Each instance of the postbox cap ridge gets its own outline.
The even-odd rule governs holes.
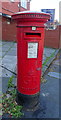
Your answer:
[[[38,11],[25,11],[21,12],[18,12],[13,14],[12,17],[13,20],[22,21],[22,22],[25,21],[29,21],[27,22],[31,21],[36,22],[36,21],[41,22],[43,21],[44,23],[48,21],[47,20],[51,19],[50,18],[50,14]]]
[[[25,14],[37,14],[46,15],[50,16],[50,14],[48,13],[46,13],[38,11],[21,11],[23,12],[18,12],[14,13],[14,15]]]
[[[40,14],[49,15],[50,17],[50,14],[48,13],[46,13],[38,11],[21,11],[23,12],[18,12],[14,13],[14,15],[21,14]]]

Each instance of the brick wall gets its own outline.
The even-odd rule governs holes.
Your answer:
[[[18,6],[18,2],[13,2],[15,3],[11,2],[2,2],[2,13],[4,13],[10,15],[11,15],[15,12],[19,11]]]
[[[59,36],[60,42],[59,46],[61,49],[61,24],[59,27]]]
[[[2,21],[2,40],[15,41],[16,41],[16,23],[9,18],[2,16],[2,20],[0,21],[0,25]],[[16,0],[15,1],[14,3],[9,1],[9,0],[6,1],[8,2],[0,2],[1,6],[0,4],[1,8],[0,6],[0,12],[4,13],[5,14],[11,15],[15,13],[15,12],[19,12],[18,3],[19,3],[19,0]],[[31,1],[27,2],[27,9],[26,9],[22,7],[20,7],[20,11],[23,11],[30,10],[30,2]],[[17,3],[16,1],[17,1],[18,1]],[[2,12],[1,10],[2,8]],[[9,23],[10,21],[10,25]],[[0,28],[1,28],[1,27],[0,26]],[[1,32],[0,31],[0,33],[1,33]]]
[[[61,36],[60,38],[61,34],[61,26],[56,26],[58,27],[54,30],[46,30],[45,28],[45,33],[44,46],[49,47],[56,48],[60,48],[61,46],[61,41],[60,43],[61,39]]]
[[[1,6],[2,8],[2,13],[6,14],[11,15],[16,12],[18,12],[20,11],[18,10],[23,11],[30,10],[30,2],[31,1],[27,2],[27,9],[26,9],[21,6],[20,5],[20,10],[18,7],[18,6],[19,0],[17,0],[18,2],[13,2],[15,3],[11,2],[7,1],[9,2],[2,2],[0,9],[1,12]],[[16,0],[15,0],[15,1],[16,1]]]
[[[16,23],[15,22],[10,20],[10,19],[3,17],[2,18],[2,40],[11,41],[16,41]],[[10,22],[10,24],[7,23]]]

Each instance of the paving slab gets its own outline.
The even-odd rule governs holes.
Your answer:
[[[58,78],[56,79],[61,79],[61,73],[54,72],[50,72],[47,74],[51,77]]]
[[[13,47],[17,48],[15,47],[17,47],[17,43],[14,42],[13,45]]]
[[[43,56],[42,61],[42,65],[44,63],[47,57],[44,55]]]
[[[0,52],[0,54],[2,57],[2,58],[6,55],[6,51],[2,52]]]
[[[7,47],[5,46],[2,47],[2,52],[7,51],[9,50],[10,46]]]
[[[17,51],[17,48],[16,47],[12,47],[11,50],[12,51]]]
[[[0,39],[0,45],[2,45],[2,41]]]
[[[0,65],[0,77],[2,77],[2,67]]]
[[[2,64],[2,57],[0,57],[0,67]]]
[[[5,78],[10,77],[14,74],[12,73],[6,69],[5,68],[1,68],[2,70],[2,77],[7,77]]]
[[[6,53],[8,54],[6,55],[14,56],[18,55],[17,54],[16,50],[12,50],[12,49]]]
[[[57,60],[53,62],[53,64],[60,65],[61,65],[61,59],[59,60]]]
[[[51,53],[47,52],[45,53],[45,57],[50,57],[52,53],[51,51]]]
[[[47,65],[48,67],[53,60],[55,56],[56,52],[58,52],[57,49],[48,48],[44,48],[43,57],[43,62],[41,63],[44,63],[48,57],[49,59],[46,63],[46,67]],[[54,57],[51,57],[52,53],[54,53]],[[50,57],[52,58],[49,58]]]
[[[56,49],[50,48],[44,48],[44,53],[47,55],[48,52],[49,54],[53,52],[55,52]]]
[[[6,93],[8,85],[8,82],[11,76],[14,76],[12,84],[13,83],[16,87],[17,85],[17,80],[15,75],[14,75],[10,72],[3,68],[2,71],[2,84],[1,84],[0,85],[2,89],[2,92],[5,93]],[[11,88],[10,88],[11,90],[13,89]],[[1,78],[1,77],[0,76],[0,78]],[[1,81],[0,82],[1,83]]]
[[[2,47],[12,48],[14,44],[7,44]]]
[[[0,57],[2,57],[2,51],[0,51]]]
[[[2,46],[6,44],[8,43],[4,41],[2,41],[2,42]]]
[[[61,66],[54,64],[50,66],[49,69],[50,72],[58,72],[59,73],[60,72],[61,74]]]
[[[14,42],[9,41],[11,42],[8,41],[4,43],[7,43],[4,45],[14,45]]]
[[[0,43],[0,47],[2,47],[2,43]]]
[[[3,46],[2,44],[2,51],[8,51],[12,46],[13,48],[14,43],[12,41],[11,43],[9,42],[10,43],[6,42]]]
[[[9,82],[10,77],[2,77],[2,92],[5,93],[6,93],[8,85],[8,80]],[[0,85],[0,87],[1,87],[1,86]]]
[[[14,72],[15,67],[17,62],[17,57],[15,56],[6,55],[3,59],[2,62],[2,66]]]
[[[42,99],[42,95],[45,100],[46,104],[46,111],[45,118],[50,118],[48,117],[53,118],[59,118],[59,79],[54,78],[54,79],[51,77],[47,75],[44,76],[44,78],[48,81],[44,84],[45,83],[41,84],[41,98],[39,99]]]
[[[53,56],[55,57],[51,57],[46,63],[46,67],[47,65],[49,67],[52,62],[55,58],[56,55]]]
[[[45,66],[42,68],[42,77],[43,75],[43,74],[47,69],[49,67]]]
[[[43,77],[43,78],[47,80],[47,82],[41,84],[41,93],[44,93],[42,92],[46,93],[45,92],[48,93],[50,92],[50,95],[53,94],[51,95],[55,94],[55,96],[53,96],[54,98],[58,97],[57,99],[59,99],[59,96],[58,98],[59,94],[59,79],[58,79],[51,77],[47,74]],[[56,95],[57,93],[57,97]],[[52,100],[52,102],[53,102],[53,101]]]
[[[2,52],[2,46],[0,46],[0,52]]]

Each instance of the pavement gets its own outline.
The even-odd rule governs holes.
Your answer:
[[[43,82],[41,85],[40,101],[40,103],[39,107],[36,111],[32,112],[30,112],[24,111],[24,118],[58,118],[59,116],[59,76],[61,76],[61,71],[59,74],[59,58],[57,58],[56,57],[57,53],[58,55],[59,49],[54,49],[45,47],[44,49],[43,58],[42,75],[44,80],[45,78],[46,82]],[[16,54],[17,48],[17,43],[13,42],[7,42],[3,41],[2,44],[0,40],[0,42],[0,67],[2,71],[2,77],[0,73],[0,78],[2,78],[2,81],[0,81],[1,82],[0,87],[0,91],[2,87],[2,92],[5,93],[6,93],[7,87],[8,82],[11,76],[14,75],[13,83],[16,85],[16,73],[17,75],[15,68],[16,70],[17,58],[17,52]],[[60,65],[61,67],[61,63],[60,61]],[[2,55],[2,60],[1,58]],[[60,59],[61,61],[61,56]],[[1,49],[2,47],[2,51]],[[55,59],[56,58],[56,61]]]

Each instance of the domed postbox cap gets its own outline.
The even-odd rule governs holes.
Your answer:
[[[34,20],[40,20],[40,22],[43,21],[44,23],[48,21],[50,18],[50,14],[47,14],[43,12],[31,11],[22,11],[24,12],[19,12],[15,13],[12,15],[12,19],[16,20],[17,21],[22,19],[22,22],[24,18],[24,21],[28,21],[31,20],[29,21]]]

